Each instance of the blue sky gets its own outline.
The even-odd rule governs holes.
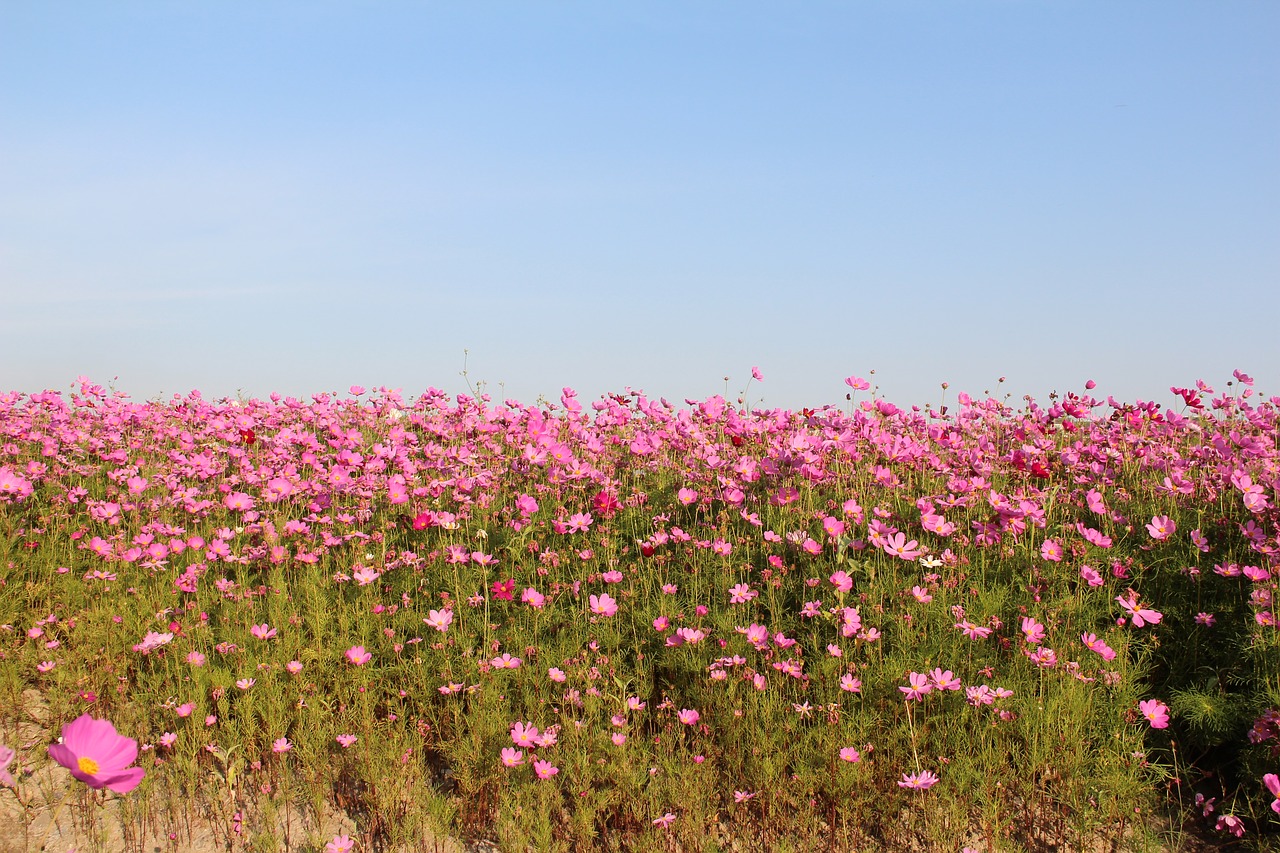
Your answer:
[[[793,407],[844,401],[844,376],[874,374],[881,394],[901,404],[937,401],[944,380],[955,390],[1037,396],[1098,382],[1097,394],[1173,402],[1167,388],[1203,378],[1220,388],[1236,367],[1255,375],[1261,391],[1280,394],[1280,53],[1280,5],[1267,2],[895,2],[852,3],[6,3],[0,11],[0,234],[0,389],[66,388],[81,373],[142,398],[199,388],[208,396],[344,390],[350,385],[467,391],[461,369],[495,396],[531,401],[573,385],[585,400],[629,386],[673,400],[742,391],[755,364],[765,376],[747,390],[752,402]]]

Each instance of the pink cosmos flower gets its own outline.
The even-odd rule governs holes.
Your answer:
[[[903,774],[902,781],[898,782],[899,787],[914,790],[928,790],[940,780],[938,776],[929,771],[924,771],[916,774]]]
[[[70,771],[73,777],[96,789],[107,788],[121,794],[132,791],[144,777],[144,769],[128,767],[137,759],[137,741],[118,734],[113,724],[106,720],[99,720],[85,714],[63,726],[61,743],[51,745],[48,749],[49,756]]]
[[[687,709],[682,709],[677,713],[677,717],[680,723],[691,726],[697,723],[701,717],[697,710]]]
[[[1214,828],[1219,831],[1227,831],[1238,838],[1243,836],[1245,832],[1244,822],[1234,815],[1223,815],[1218,818]]]
[[[698,498],[698,494],[695,490],[687,488],[681,488],[677,493],[677,500],[683,505],[688,506],[694,503]]]
[[[277,637],[277,630],[268,624],[264,623],[259,625],[252,625],[250,629],[251,635],[260,640],[268,640]]]
[[[0,744],[0,785],[11,787],[16,787],[15,781],[8,770],[9,763],[12,763],[16,756],[16,752],[10,747]]]
[[[1117,653],[1101,640],[1094,633],[1084,633],[1081,637],[1082,643],[1088,648],[1103,657],[1104,660],[1109,661],[1115,659]]]
[[[1161,613],[1141,606],[1138,602],[1137,594],[1130,590],[1127,597],[1118,596],[1114,599],[1129,613],[1134,627],[1140,628],[1149,623],[1153,625],[1159,623],[1163,617]]]
[[[352,853],[355,849],[355,840],[344,834],[336,836],[325,845],[325,853]]]
[[[1152,538],[1158,541],[1166,539],[1177,531],[1176,524],[1167,516],[1161,515],[1152,517],[1151,523],[1147,524],[1146,528]]]
[[[341,734],[335,737],[335,741],[345,749],[348,748],[356,743],[358,739],[358,736],[351,734]]]
[[[539,779],[548,779],[555,775],[559,772],[557,768],[549,762],[544,760],[536,760],[534,763],[534,770]]]
[[[594,614],[606,617],[611,617],[616,614],[618,609],[616,601],[606,593],[603,593],[598,596],[594,595],[589,596],[590,608]]]
[[[594,519],[589,513],[579,513],[570,516],[566,529],[568,533],[585,532],[592,526]]]
[[[864,378],[856,376],[849,376],[844,381],[846,385],[847,385],[856,391],[866,390],[870,388],[869,382]]]
[[[895,533],[887,538],[883,550],[887,553],[909,561],[915,560],[921,553],[916,540],[907,540],[903,533]]]
[[[522,602],[526,603],[535,609],[541,609],[545,603],[545,595],[534,588],[530,587],[526,587],[523,591],[521,597]]]
[[[853,578],[842,570],[831,575],[829,579],[839,592],[847,593],[852,590],[854,582]]]
[[[933,687],[929,682],[929,677],[925,674],[914,672],[908,673],[909,686],[904,687],[900,686],[898,689],[905,694],[905,699],[919,701],[923,696],[932,691]]]
[[[858,763],[861,759],[861,754],[855,747],[845,747],[840,750],[839,756],[841,760],[851,763]]]
[[[275,740],[272,745],[272,751],[276,754],[282,754],[292,750],[293,744],[286,738],[282,737]]]
[[[730,588],[729,592],[731,597],[730,603],[734,604],[745,603],[758,596],[758,592],[752,589],[749,584],[740,583]]]
[[[524,763],[524,751],[512,747],[506,747],[501,750],[501,761],[504,766],[509,768],[519,766]]]
[[[1169,709],[1164,703],[1156,699],[1140,701],[1139,708],[1141,713],[1149,722],[1152,728],[1160,729],[1167,728],[1169,723]]]
[[[1063,559],[1064,553],[1063,547],[1059,543],[1052,539],[1048,539],[1041,545],[1041,552],[1042,558],[1048,561],[1059,562]]]
[[[951,670],[943,670],[940,668],[936,668],[928,674],[933,685],[936,689],[941,690],[955,691],[961,689],[962,683],[960,679],[956,677]]]
[[[668,812],[652,821],[653,825],[660,828],[665,829],[669,828],[677,817],[672,813]]]
[[[349,662],[357,666],[361,666],[370,661],[373,656],[362,646],[355,646],[347,650],[345,655]]]
[[[1271,809],[1280,815],[1280,777],[1273,773],[1268,773],[1263,776],[1263,782],[1268,791],[1276,798],[1271,804]],[[2,769],[4,762],[2,756],[0,756],[0,769]]]
[[[451,610],[447,609],[439,610],[431,609],[428,616],[423,619],[424,623],[442,633],[447,632],[453,620],[453,614]]]
[[[1031,617],[1023,617],[1021,623],[1021,629],[1028,644],[1033,644],[1040,643],[1045,638],[1045,627],[1041,624]]]
[[[518,721],[512,725],[510,734],[513,742],[516,746],[528,747],[537,746],[540,733],[537,727],[530,725],[526,726],[522,721]]]
[[[1080,569],[1080,577],[1086,581],[1090,587],[1096,587],[1102,585],[1104,582],[1103,576],[1094,569],[1086,565]]]

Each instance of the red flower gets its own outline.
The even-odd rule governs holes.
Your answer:
[[[255,443],[257,437],[253,429],[238,429],[239,435],[243,443],[247,445],[251,445]]]

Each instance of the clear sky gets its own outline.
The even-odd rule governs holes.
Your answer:
[[[628,386],[673,400],[742,390],[756,365],[750,400],[789,408],[844,401],[846,375],[870,375],[897,404],[937,401],[942,381],[961,391],[1045,395],[1097,380],[1096,394],[1174,402],[1167,388],[1204,378],[1219,389],[1241,367],[1269,394],[1280,393],[1280,10],[1276,2],[1019,2],[990,0],[772,3],[685,2],[484,2],[0,3],[0,390],[66,389],[80,373],[141,398],[199,388],[208,397],[344,390],[350,385],[467,391],[462,369],[497,398],[555,398],[570,385],[586,400]]]

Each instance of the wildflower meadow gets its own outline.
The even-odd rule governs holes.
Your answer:
[[[792,412],[713,397],[674,404],[630,390],[588,402],[567,388],[558,401],[533,404],[429,390],[412,400],[387,387],[293,398],[207,400],[198,392],[142,403],[81,377],[68,392],[0,394],[0,806],[0,850],[59,849],[49,839],[78,838],[79,850],[190,850],[203,832],[214,850],[343,852],[438,849],[481,841],[498,850],[934,850],[961,851],[1266,849],[1280,842],[1280,654],[1275,600],[1280,559],[1280,397],[1265,398],[1241,372],[1162,393],[1163,402],[1095,400],[1093,382],[1042,402],[956,396],[905,409],[879,397],[867,378],[848,377],[840,403]]]

